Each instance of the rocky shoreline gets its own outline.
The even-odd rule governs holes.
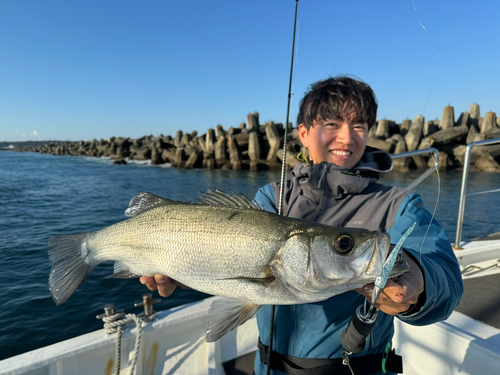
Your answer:
[[[72,142],[48,142],[43,145],[21,147],[13,150],[61,155],[108,157],[114,159],[116,164],[126,164],[126,160],[151,160],[151,164],[159,164],[170,163],[172,167],[188,169],[194,168],[248,170],[255,171],[281,168],[282,148],[284,132],[284,124],[269,122],[259,125],[259,114],[255,112],[247,115],[247,123],[242,123],[237,127],[229,127],[226,131],[220,124],[199,137],[197,132],[185,133],[179,129],[175,137],[160,135],[156,137],[149,135],[136,139],[112,137],[107,140],[99,140]],[[500,118],[493,112],[487,112],[484,117],[480,117],[480,108],[478,104],[472,104],[467,112],[462,112],[456,122],[453,106],[444,107],[441,120],[426,121],[420,114],[413,120],[406,119],[400,123],[385,119],[377,121],[370,131],[368,145],[390,153],[399,153],[432,147],[440,150],[441,170],[463,167],[466,145],[473,142],[500,137]],[[471,159],[474,169],[490,172],[500,172],[500,144],[473,148]],[[307,155],[307,150],[301,145],[297,129],[288,124],[287,157],[288,168],[293,168],[297,160],[297,155],[301,152]],[[433,162],[429,155],[394,160],[394,169],[401,172],[406,172],[412,169],[424,169]]]

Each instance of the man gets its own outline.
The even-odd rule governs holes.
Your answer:
[[[385,314],[380,314],[363,350],[351,356],[351,363],[373,363],[373,355],[382,353],[392,338],[394,316],[407,323],[417,325],[430,324],[447,318],[459,303],[463,290],[460,270],[446,234],[425,208],[419,196],[404,189],[386,186],[376,183],[378,174],[392,170],[392,162],[389,155],[381,151],[367,148],[368,131],[376,122],[377,104],[374,93],[368,85],[352,78],[342,76],[315,82],[301,101],[298,119],[300,139],[309,152],[309,163],[298,163],[292,172],[293,176],[286,184],[282,212],[288,216],[309,220],[337,227],[358,227],[389,233],[394,245],[412,224],[416,223],[415,229],[404,243],[403,259],[410,264],[411,270],[394,281],[389,281],[375,305]],[[273,349],[277,368],[312,368],[324,366],[313,359],[338,359],[342,357],[341,333],[347,326],[355,309],[371,296],[372,284],[358,290],[347,292],[324,301],[310,304],[276,306]],[[277,212],[280,187],[276,182],[259,189],[254,200],[267,211]],[[257,314],[261,344],[259,350],[264,353],[267,349],[270,325],[270,306],[263,306]],[[175,289],[176,283],[158,275],[153,278],[140,278],[152,290],[158,288],[161,295],[167,296]],[[323,373],[345,373],[349,370],[338,360]],[[255,365],[255,374],[265,374],[266,366],[257,353]],[[356,375],[379,373],[381,366],[378,361],[370,370],[355,371]]]

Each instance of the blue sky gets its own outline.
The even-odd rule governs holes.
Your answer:
[[[226,128],[245,122],[247,113],[259,111],[261,123],[269,120],[285,122],[295,0],[231,0],[135,1],[117,0],[81,1],[1,0],[0,5],[0,141],[43,140],[88,140],[120,136],[136,138],[146,134],[175,134],[178,129],[202,133],[220,123]],[[491,110],[500,114],[500,0],[474,2],[415,0],[368,1],[301,0],[299,4],[298,24],[291,117],[295,119],[299,100],[311,82],[336,74],[353,74],[374,87],[379,103],[379,117],[400,121],[422,114],[428,119],[440,118],[444,105],[454,105],[456,117],[475,102],[481,105],[481,115]]]

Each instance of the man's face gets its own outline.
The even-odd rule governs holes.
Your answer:
[[[321,119],[315,120],[309,130],[302,124],[299,125],[299,134],[302,144],[308,148],[310,160],[317,164],[324,161],[349,169],[353,168],[360,160],[366,147],[368,140],[368,123],[357,123],[347,118],[340,119],[336,118],[331,120],[325,120]]]

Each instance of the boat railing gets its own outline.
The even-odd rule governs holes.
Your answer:
[[[489,145],[496,144],[500,143],[500,138],[495,138],[491,139],[469,143],[466,148],[465,152],[464,161],[464,167],[463,171],[461,188],[457,226],[456,236],[455,243],[452,247],[456,250],[462,250],[461,243],[462,231],[464,218],[465,206],[466,197],[468,196],[492,193],[496,192],[500,192],[500,189],[494,189],[472,192],[467,194],[467,189],[468,175],[470,167],[470,163],[472,148],[478,146],[484,146]]]
[[[417,186],[428,177],[436,170],[439,168],[440,164],[439,150],[433,147],[430,147],[425,149],[406,152],[395,154],[390,155],[392,159],[402,158],[409,157],[417,156],[431,153],[435,162],[434,166],[433,166],[426,170],[406,187],[409,190],[411,190]]]

